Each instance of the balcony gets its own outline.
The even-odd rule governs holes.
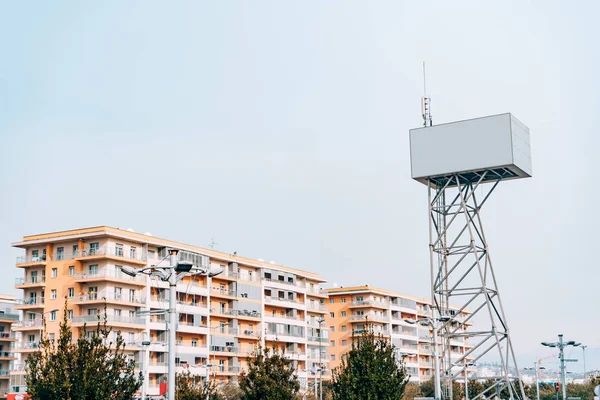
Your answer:
[[[317,305],[309,303],[307,307],[309,311],[313,311],[311,310],[318,311],[324,313],[328,311],[328,309],[326,306],[322,305]]]
[[[13,341],[17,340],[16,336],[14,333],[8,332],[0,332],[0,341]]]
[[[0,352],[0,360],[4,360],[8,359],[13,360],[11,359],[16,359],[16,358],[13,352],[1,351]]]
[[[13,330],[18,331],[37,330],[41,330],[43,327],[43,320],[41,319],[33,319],[35,320],[30,320],[20,321],[13,323],[12,328]]]
[[[108,303],[129,304],[133,305],[138,306],[145,304],[145,299],[137,296],[129,296],[125,294],[118,294],[112,293],[101,292],[97,293],[90,293],[78,296],[75,297],[73,302],[76,304],[91,303],[102,303],[106,301]]]
[[[79,261],[87,261],[105,259],[111,259],[117,261],[123,261],[129,263],[134,263],[140,265],[146,265],[147,262],[140,252],[128,253],[119,247],[102,247],[104,248],[90,249],[74,253],[73,258]]]
[[[268,303],[282,303],[287,304],[285,303],[292,304],[298,306],[305,306],[305,302],[300,302],[294,299],[284,298],[280,297],[264,296],[265,302]]]
[[[40,347],[38,342],[14,342],[16,343],[12,343],[11,348],[15,353],[27,352],[34,351],[38,350]]]
[[[329,339],[324,337],[320,337],[308,336],[307,340],[313,342],[315,342],[328,343]]]
[[[108,325],[144,325],[145,323],[144,319],[145,318],[114,315],[109,315],[105,316],[101,314],[97,315],[77,316],[72,318],[72,325],[76,325],[91,324],[103,323],[105,319]]]
[[[303,282],[297,281],[291,282],[283,280],[268,278],[263,277],[261,281],[267,282],[271,282],[273,283],[285,285],[291,287],[305,288],[305,284]]]
[[[211,295],[213,295],[217,297],[236,297],[238,292],[224,288],[216,287],[212,287],[210,291]]]
[[[374,313],[366,313],[368,314],[358,315],[353,315],[348,318],[352,321],[383,321],[387,322],[389,317],[388,315],[378,315]]]
[[[132,285],[141,286],[146,286],[146,277],[144,274],[133,277],[126,275],[119,271],[98,270],[93,272],[79,273],[75,274],[75,282],[111,281],[122,282]]]
[[[239,333],[239,329],[225,326],[224,327],[218,326],[211,328],[212,334],[218,336],[227,335],[231,336],[240,334]]]
[[[45,277],[41,277],[31,276],[27,278],[16,278],[15,281],[15,288],[25,288],[40,287],[44,287],[46,282]]]
[[[41,255],[43,256],[21,256],[16,258],[16,266],[19,267],[42,266],[46,265],[47,259],[46,255]]]
[[[238,348],[233,346],[219,346],[211,345],[210,347],[210,351],[212,352],[225,353],[236,353],[238,352]]]
[[[350,303],[350,307],[367,307],[384,308],[388,308],[390,304],[389,302],[385,301],[376,301],[372,299],[365,299],[363,300],[359,300],[353,301]]]
[[[7,323],[18,321],[20,318],[18,314],[12,313],[12,310],[8,309],[6,310],[0,310],[0,322],[9,322]]]
[[[33,297],[35,298],[23,299],[17,299],[15,302],[15,309],[21,309],[19,310],[28,309],[43,308],[45,304],[45,298],[43,297]]]

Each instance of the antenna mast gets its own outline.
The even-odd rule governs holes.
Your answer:
[[[423,127],[432,126],[432,122],[431,111],[430,107],[431,99],[427,96],[426,89],[426,76],[425,63],[423,60],[423,77],[424,91],[424,95],[421,100],[422,111]]]

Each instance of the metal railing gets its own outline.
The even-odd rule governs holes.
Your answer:
[[[119,323],[141,325],[145,324],[144,318],[135,317],[112,315],[107,315],[105,320],[109,323]],[[105,317],[102,313],[98,315],[76,316],[72,318],[72,323],[103,323]]]
[[[351,305],[360,306],[364,305],[385,306],[389,306],[389,302],[387,301],[376,301],[372,299],[365,299],[361,300],[356,300],[351,302]]]
[[[29,328],[27,327],[36,328],[41,328],[43,325],[43,320],[41,319],[36,319],[34,320],[30,320],[18,321],[12,324],[13,329],[14,328]]]
[[[307,308],[310,310],[315,310],[320,311],[327,312],[328,308],[326,306],[322,305],[316,305],[309,303]]]
[[[285,302],[297,304],[304,304],[294,299],[283,298],[270,296],[265,296],[265,302],[269,303],[274,301],[275,302]]]
[[[221,346],[211,345],[210,347],[210,351],[219,352],[223,352],[236,353],[238,352],[238,348],[233,346]]]
[[[127,294],[118,294],[112,293],[101,292],[97,293],[89,293],[78,296],[78,302],[95,301],[101,301],[105,300],[110,301],[116,301],[132,303],[137,304],[145,304],[145,299],[137,296],[130,296]]]
[[[14,342],[16,343],[12,343],[11,348],[14,349],[36,349],[40,348],[39,343],[37,342]]]
[[[15,333],[9,332],[0,332],[0,340],[5,339],[16,339],[16,337]]]
[[[39,277],[31,276],[27,278],[16,278],[15,281],[15,286],[20,285],[30,285],[39,284],[43,284],[47,281],[46,280],[44,276]]]
[[[237,296],[237,292],[233,290],[222,288],[216,287],[212,287],[211,289],[211,293],[214,294],[220,295],[233,296],[233,297]]]
[[[22,256],[16,257],[16,264],[32,263],[36,263],[37,262],[42,263],[46,262],[46,261],[48,257],[46,255],[43,255],[39,256]]]
[[[146,257],[143,256],[142,252],[136,252],[132,254],[131,252],[125,252],[123,248],[117,247],[101,247],[103,248],[94,249],[82,250],[84,251],[74,253],[72,257],[76,258],[96,256],[111,256],[140,261],[145,261]]]
[[[146,279],[146,276],[142,274],[135,277],[129,276],[119,271],[110,271],[104,269],[93,272],[79,273],[75,273],[75,281],[81,280],[101,278],[108,278],[121,280],[126,281],[131,281],[143,283]]]
[[[283,280],[282,280],[263,277],[261,279],[264,281],[288,285],[288,286],[304,288],[305,286],[306,285],[302,282],[298,281],[291,282]]]
[[[43,297],[33,297],[35,298],[23,299],[18,299],[15,301],[16,305],[21,305],[25,306],[32,305],[44,305],[45,303],[45,298]]]
[[[0,357],[7,358],[13,358],[14,356],[15,355],[11,352],[4,351],[0,351]]]
[[[388,320],[388,316],[386,315],[379,315],[371,313],[367,313],[369,314],[357,315],[351,315],[350,320],[354,321],[358,321],[362,320],[363,321],[367,319],[370,320]]]
[[[8,312],[0,311],[0,320],[2,319],[7,320],[18,321],[20,318],[21,317],[17,314],[13,314],[12,312]]]

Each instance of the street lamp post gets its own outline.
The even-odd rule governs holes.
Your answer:
[[[176,335],[177,315],[176,306],[176,289],[177,283],[184,275],[192,270],[194,266],[191,261],[178,260],[178,249],[169,249],[170,264],[168,267],[155,265],[138,269],[125,266],[121,267],[122,272],[130,276],[134,277],[138,274],[142,273],[154,276],[158,276],[160,279],[169,283],[168,334],[168,400],[175,400],[175,381]],[[214,273],[211,272],[207,269],[204,270],[200,269],[193,272],[196,274],[205,274],[210,277],[222,273],[223,269]],[[167,258],[165,256],[160,262]]]
[[[539,370],[542,370],[546,368],[542,366],[538,366],[538,361],[534,361],[534,368],[524,368],[524,370],[533,370],[535,374],[536,382],[536,396],[537,400],[540,400],[539,385],[540,385],[539,378]]]
[[[567,400],[566,387],[566,375],[565,371],[564,348],[570,346],[576,347],[582,344],[574,341],[563,342],[563,334],[558,334],[559,340],[558,342],[542,342],[541,345],[549,347],[558,347],[559,349],[560,369],[562,390],[562,394],[563,400]]]
[[[418,323],[425,326],[430,326],[432,329],[434,368],[434,392],[435,400],[441,400],[441,386],[439,372],[440,374],[438,352],[437,339],[438,335],[439,324],[444,323],[450,320],[450,318],[442,316],[438,318],[425,318],[417,320],[408,319],[404,319],[404,321],[410,324],[416,324]]]
[[[583,351],[583,355],[584,371],[584,382],[585,382],[587,378],[586,375],[587,375],[586,370],[586,366],[585,349],[589,346],[585,345],[581,345],[581,347]]]
[[[322,363],[322,344],[321,340],[322,336],[321,329],[321,325],[325,320],[324,316],[318,319],[319,329],[319,367],[318,371],[319,373],[319,390],[320,394],[319,396],[320,400],[324,399],[323,398],[322,387],[322,372],[323,368]],[[317,394],[315,389],[315,399]]]

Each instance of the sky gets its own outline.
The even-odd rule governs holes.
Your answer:
[[[421,125],[420,99],[423,94],[422,61],[427,62],[427,84],[434,124],[512,111],[530,129],[534,178],[502,183],[483,209],[482,216],[516,353],[522,366],[553,353],[539,342],[557,340],[557,334],[588,344],[587,369],[600,369],[600,273],[595,256],[600,218],[592,209],[598,194],[594,176],[598,168],[600,89],[598,2],[521,1],[463,2],[340,1],[166,2],[148,1],[1,2],[0,9],[0,260],[2,267],[1,293],[18,294],[12,285],[23,272],[14,267],[21,250],[9,246],[24,235],[98,225],[121,227],[206,247],[215,239],[216,249],[316,272],[333,284],[345,286],[366,284],[423,297],[429,294],[427,189],[410,178],[408,130]],[[583,371],[583,363],[572,363],[572,371]],[[582,359],[579,348],[570,355]]]

